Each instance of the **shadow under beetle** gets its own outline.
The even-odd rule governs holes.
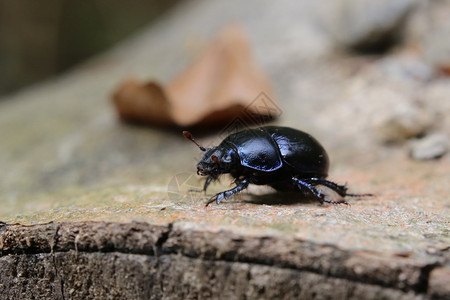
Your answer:
[[[197,165],[197,174],[207,177],[202,191],[206,191],[210,183],[218,178],[222,174],[230,174],[235,180],[236,187],[216,194],[209,199],[206,206],[215,201],[218,204],[223,200],[247,188],[249,184],[262,185],[268,185],[279,191],[310,191],[321,203],[342,204],[348,204],[343,198],[347,196],[371,196],[371,194],[353,194],[347,193],[347,187],[327,180],[329,165],[329,158],[324,148],[317,140],[307,133],[288,127],[267,126],[259,128],[244,130],[230,135],[223,140],[220,145],[206,149],[198,144],[189,132],[183,131],[184,136],[196,144],[205,154]],[[327,187],[342,197],[342,201],[334,201],[327,199],[320,189],[315,188],[318,184]]]

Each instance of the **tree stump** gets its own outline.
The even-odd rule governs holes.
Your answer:
[[[182,5],[151,28],[107,53],[54,80],[24,90],[0,102],[0,163],[3,174],[0,180],[0,299],[46,298],[67,299],[103,298],[166,299],[446,299],[450,297],[449,213],[450,175],[449,155],[430,161],[415,161],[408,157],[408,140],[389,146],[378,140],[371,117],[394,110],[388,101],[415,101],[415,95],[422,95],[425,108],[435,107],[439,114],[432,114],[433,126],[423,128],[425,134],[434,128],[447,134],[450,127],[445,98],[450,94],[450,80],[446,77],[403,76],[402,68],[421,72],[408,62],[411,52],[407,46],[378,58],[336,52],[331,38],[317,27],[319,7],[314,1],[268,2],[262,7],[258,1],[234,2],[193,1]],[[374,197],[349,200],[351,206],[319,205],[314,199],[290,194],[278,194],[264,188],[250,187],[249,191],[220,204],[203,207],[209,195],[190,193],[189,189],[203,186],[194,171],[200,152],[176,130],[127,125],[118,121],[109,97],[119,82],[131,76],[168,82],[197,56],[203,47],[230,20],[238,20],[247,31],[259,62],[272,79],[282,110],[278,125],[295,127],[311,133],[326,147],[331,159],[330,179],[348,186],[352,193],[375,193]],[[197,137],[204,146],[219,143],[218,134]],[[228,187],[223,180],[207,191],[211,195]]]

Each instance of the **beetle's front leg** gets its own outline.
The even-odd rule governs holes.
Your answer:
[[[248,179],[244,179],[237,182],[237,186],[229,190],[224,191],[215,195],[209,199],[205,206],[209,206],[209,204],[215,201],[218,205],[222,200],[227,199],[231,196],[247,188],[249,184]]]
[[[210,184],[214,179],[214,177],[210,176],[209,175],[206,179],[202,190],[194,188],[189,190],[189,192],[196,193],[206,192],[207,189]]]
[[[207,189],[210,184],[214,178],[212,176],[208,176],[206,179],[206,180],[203,187],[203,190],[205,193]]]

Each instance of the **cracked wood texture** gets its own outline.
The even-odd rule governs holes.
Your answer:
[[[183,4],[135,38],[63,76],[19,92],[0,102],[0,222],[0,299],[54,298],[59,299],[210,299],[265,299],[284,298],[309,299],[448,299],[450,276],[449,230],[450,160],[448,153],[438,160],[416,161],[409,158],[409,139],[386,145],[378,134],[392,125],[391,115],[402,117],[424,135],[437,131],[448,135],[450,128],[450,79],[429,70],[416,50],[420,45],[420,20],[432,10],[445,11],[450,5],[444,1],[434,1],[416,11],[404,43],[395,50],[376,57],[336,51],[332,38],[316,24],[330,12],[316,1],[195,1]],[[167,83],[199,56],[207,44],[230,20],[239,21],[248,35],[256,58],[270,77],[281,106],[279,125],[295,127],[310,133],[324,145],[331,159],[330,179],[341,184],[347,183],[351,193],[376,193],[374,197],[349,200],[351,206],[321,206],[315,201],[301,195],[279,194],[263,187],[250,186],[248,191],[219,205],[203,206],[208,197],[230,187],[226,178],[211,187],[207,195],[188,191],[203,186],[195,173],[195,165],[201,154],[193,144],[183,138],[181,131],[125,125],[118,121],[109,98],[119,82],[130,76]],[[203,146],[218,144],[227,132],[227,128],[209,135],[196,137]]]
[[[1,225],[1,250],[0,264],[3,274],[1,283],[2,297],[9,298],[118,298],[151,299],[232,298],[269,299],[280,297],[289,297],[307,299],[324,298],[347,299],[423,299],[425,294],[437,299],[441,290],[437,287],[428,288],[430,272],[437,266],[401,257],[391,257],[367,251],[346,251],[331,245],[320,245],[308,241],[279,238],[268,236],[247,236],[225,231],[207,232],[177,225],[157,226],[144,223],[67,222],[67,223],[24,226],[20,225]]]

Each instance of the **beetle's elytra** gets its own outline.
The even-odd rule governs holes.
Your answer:
[[[247,188],[249,184],[268,185],[279,191],[310,191],[321,203],[348,204],[344,199],[345,196],[365,196],[370,194],[359,195],[347,193],[347,187],[327,180],[329,165],[328,155],[323,147],[317,140],[307,133],[289,127],[267,126],[254,129],[248,129],[229,135],[217,146],[206,149],[198,144],[189,132],[183,131],[184,136],[192,141],[205,153],[202,159],[197,163],[197,174],[207,177],[203,188],[205,192],[211,182],[218,179],[220,174],[229,174],[235,179],[236,187],[217,194],[210,198],[206,205],[208,205],[214,201],[218,203]],[[323,193],[315,187],[319,185],[325,186],[333,190],[342,197],[342,201],[334,201],[327,199]]]

